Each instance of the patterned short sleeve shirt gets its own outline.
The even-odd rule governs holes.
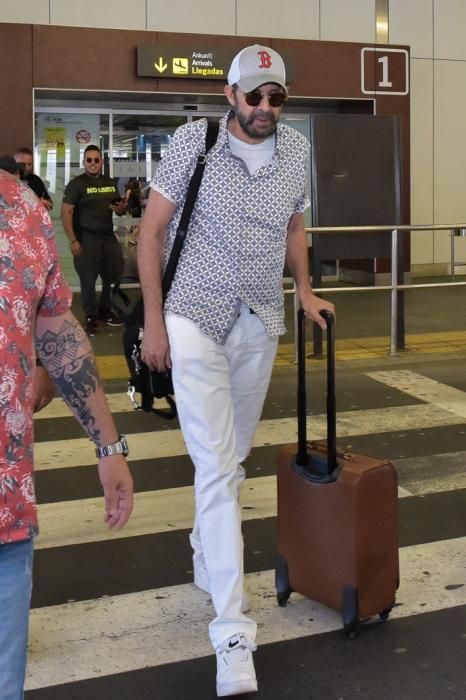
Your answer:
[[[14,177],[0,169],[0,545],[30,538],[37,530],[37,519],[33,479],[33,448],[32,385],[35,366],[34,333],[36,315],[53,316],[65,313],[71,304],[71,293],[60,270],[51,221],[46,209],[33,192]]]
[[[309,176],[310,144],[304,136],[283,124],[277,126],[275,152],[271,160],[251,175],[243,160],[233,155],[228,142],[228,119],[232,115],[228,114],[221,120],[217,142],[209,153],[203,178],[174,280],[165,305],[165,311],[189,318],[217,343],[224,343],[236,319],[241,301],[253,309],[263,322],[268,334],[272,336],[285,333],[284,320],[283,273],[286,251],[287,228],[293,214],[302,213],[310,204],[306,189]],[[167,230],[165,255],[167,261],[176,232],[190,178],[198,157],[204,147],[207,122],[202,119],[182,126],[178,129],[154,176],[151,186],[178,206]]]

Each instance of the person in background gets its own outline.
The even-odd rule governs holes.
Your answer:
[[[0,700],[22,700],[27,651],[28,619],[32,581],[33,543],[38,530],[33,474],[33,385],[36,355],[40,358],[63,398],[96,447],[99,475],[105,498],[104,520],[109,528],[120,529],[127,521],[132,511],[133,484],[126,460],[128,450],[125,438],[118,433],[108,407],[88,338],[70,310],[71,293],[62,275],[49,214],[29,188],[9,173],[0,169],[0,272],[2,276],[0,315],[0,609]]]
[[[24,180],[46,207],[50,211],[53,207],[53,202],[42,179],[33,172],[33,154],[30,148],[22,147],[16,150],[14,154],[15,161],[23,166],[22,175],[22,179]]]
[[[13,175],[19,179],[21,178],[22,168],[12,156],[8,155],[0,156],[0,169]]]
[[[127,213],[134,218],[140,218],[141,214],[141,194],[139,181],[137,179],[131,178],[127,185],[125,197]]]
[[[121,245],[114,233],[113,220],[113,212],[119,216],[125,214],[125,203],[120,194],[115,181],[102,173],[103,160],[101,150],[96,145],[90,145],[85,148],[83,161],[84,173],[71,180],[67,185],[64,193],[61,211],[62,222],[69,241],[75,268],[80,279],[81,295],[81,303],[85,319],[84,329],[89,336],[95,335],[100,320],[110,326],[121,326],[121,322],[111,310],[110,292],[112,284],[116,282],[123,272],[124,260]],[[99,274],[102,281],[102,292],[97,300],[96,285]]]
[[[325,327],[320,310],[334,311],[332,304],[313,295],[309,277],[307,240],[302,213],[309,205],[308,191],[310,142],[295,130],[278,122],[287,96],[285,69],[281,56],[269,47],[256,45],[243,49],[232,62],[225,91],[230,108],[220,122],[218,138],[207,157],[204,175],[170,293],[162,309],[161,273],[174,239],[192,170],[204,147],[207,123],[203,118],[178,128],[156,171],[138,239],[138,262],[145,312],[142,358],[152,369],[171,367],[181,429],[195,469],[196,516],[192,534],[194,584],[211,595],[216,615],[208,628],[217,659],[217,695],[221,697],[258,691],[252,653],[256,648],[256,622],[244,614],[250,606],[244,592],[243,544],[239,493],[245,474],[242,463],[249,453],[271,376],[279,336],[285,332],[284,315],[283,272],[285,259],[296,283],[298,295],[306,316]]]

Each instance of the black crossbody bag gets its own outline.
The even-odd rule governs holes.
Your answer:
[[[112,288],[112,308],[124,324],[123,345],[130,376],[128,382],[128,395],[135,409],[153,413],[167,419],[174,419],[177,414],[170,368],[163,372],[152,370],[141,360],[141,346],[144,324],[144,306],[142,294],[134,304],[121,287],[125,284],[138,282],[138,277],[124,274]],[[173,280],[188,229],[192,213],[204,172],[207,154],[217,140],[219,123],[208,121],[204,152],[198,155],[197,163],[189,184],[180,220],[162,281],[162,297],[165,302]],[[167,409],[154,408],[154,399],[166,399],[168,405]],[[141,396],[141,404],[137,403],[135,396],[138,392]]]

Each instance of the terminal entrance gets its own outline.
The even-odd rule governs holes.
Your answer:
[[[54,204],[51,214],[57,235],[57,243],[65,275],[72,287],[78,289],[79,285],[67,239],[61,223],[60,210],[64,190],[69,180],[81,173],[84,149],[92,143],[101,149],[104,159],[104,173],[115,178],[122,197],[135,182],[141,196],[142,212],[148,195],[150,181],[176,129],[183,124],[205,117],[220,118],[226,112],[227,106],[223,95],[156,95],[158,102],[153,102],[154,94],[125,94],[35,90],[34,160],[37,173],[46,183]],[[311,114],[320,113],[373,113],[374,103],[372,99],[352,100],[335,100],[291,98],[286,104],[281,118],[282,122],[297,130],[309,139]],[[140,218],[137,211],[124,217],[115,217],[115,226],[122,243],[126,246],[131,231]],[[311,212],[307,209],[305,224],[311,226]]]

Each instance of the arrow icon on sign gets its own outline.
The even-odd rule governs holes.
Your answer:
[[[163,57],[159,57],[158,63],[154,61],[154,67],[159,73],[163,73],[166,70],[168,66],[164,61]]]

